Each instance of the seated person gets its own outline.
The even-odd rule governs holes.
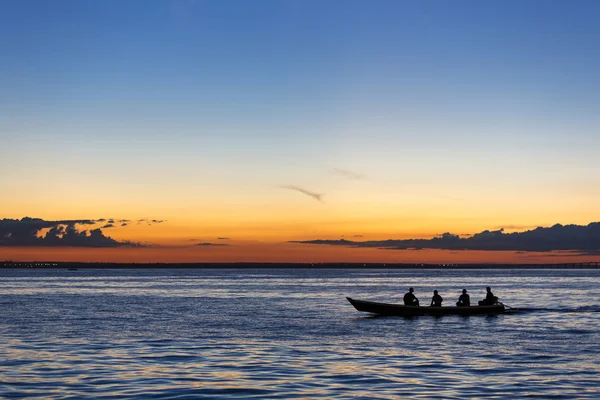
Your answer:
[[[413,287],[409,288],[409,292],[404,295],[404,304],[407,306],[419,306],[419,302],[415,295],[413,293],[414,291]]]
[[[470,306],[470,297],[467,293],[467,290],[465,289],[462,290],[462,295],[460,295],[457,303],[455,304],[459,307]]]
[[[498,298],[491,292],[491,288],[487,286],[486,291],[487,291],[485,300],[479,301],[479,305],[483,306],[486,305],[493,305],[496,303],[497,303]]]
[[[432,298],[430,306],[439,307],[441,307],[442,306],[443,298],[439,295],[437,290],[434,290],[434,294]]]

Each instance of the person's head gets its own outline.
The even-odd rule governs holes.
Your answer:
[[[467,290],[465,289],[463,289],[462,292],[463,294],[467,294]]]
[[[411,286],[409,289],[409,293],[410,291],[411,293],[415,291],[414,290]]]
[[[486,287],[486,291],[489,292],[491,291],[491,288],[490,287]]]
[[[438,290],[434,290],[433,294],[434,292],[434,295],[437,295],[438,294]]]

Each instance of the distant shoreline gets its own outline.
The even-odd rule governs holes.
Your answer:
[[[91,262],[54,262],[50,261],[44,262],[21,262],[5,261],[0,263],[0,268],[6,269],[13,268],[58,269],[64,268],[69,269],[276,269],[290,269],[297,268],[320,269],[600,269],[600,262],[569,263],[551,264],[449,264],[424,263],[420,264],[410,263],[266,263],[239,262],[235,263],[113,263]]]

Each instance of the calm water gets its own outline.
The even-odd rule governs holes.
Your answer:
[[[494,271],[300,270],[0,270],[0,398],[190,398],[516,398],[533,396],[543,398],[600,398],[600,270],[538,271],[499,270]],[[485,285],[491,285],[502,302],[522,310],[501,316],[377,318],[356,312],[344,297],[398,302],[410,285],[424,304],[435,287],[446,300],[446,305],[455,302],[463,287],[468,288],[473,300],[483,297]]]

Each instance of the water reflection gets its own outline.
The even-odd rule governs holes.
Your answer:
[[[4,271],[0,284],[0,377],[4,385],[0,390],[0,396],[74,397],[123,396],[129,398],[236,398],[392,398],[421,396],[427,398],[559,396],[567,398],[597,398],[600,373],[600,312],[587,299],[600,297],[600,271],[377,271],[192,271],[162,271],[158,270],[102,271],[79,270],[77,276],[66,276],[62,271]],[[475,297],[488,285],[510,306],[527,308],[531,311],[492,317],[481,316],[403,317],[371,317],[358,314],[345,300],[345,296],[384,301],[399,301],[407,286],[414,286],[418,293],[429,293],[436,287],[442,294],[459,293],[465,285]]]

